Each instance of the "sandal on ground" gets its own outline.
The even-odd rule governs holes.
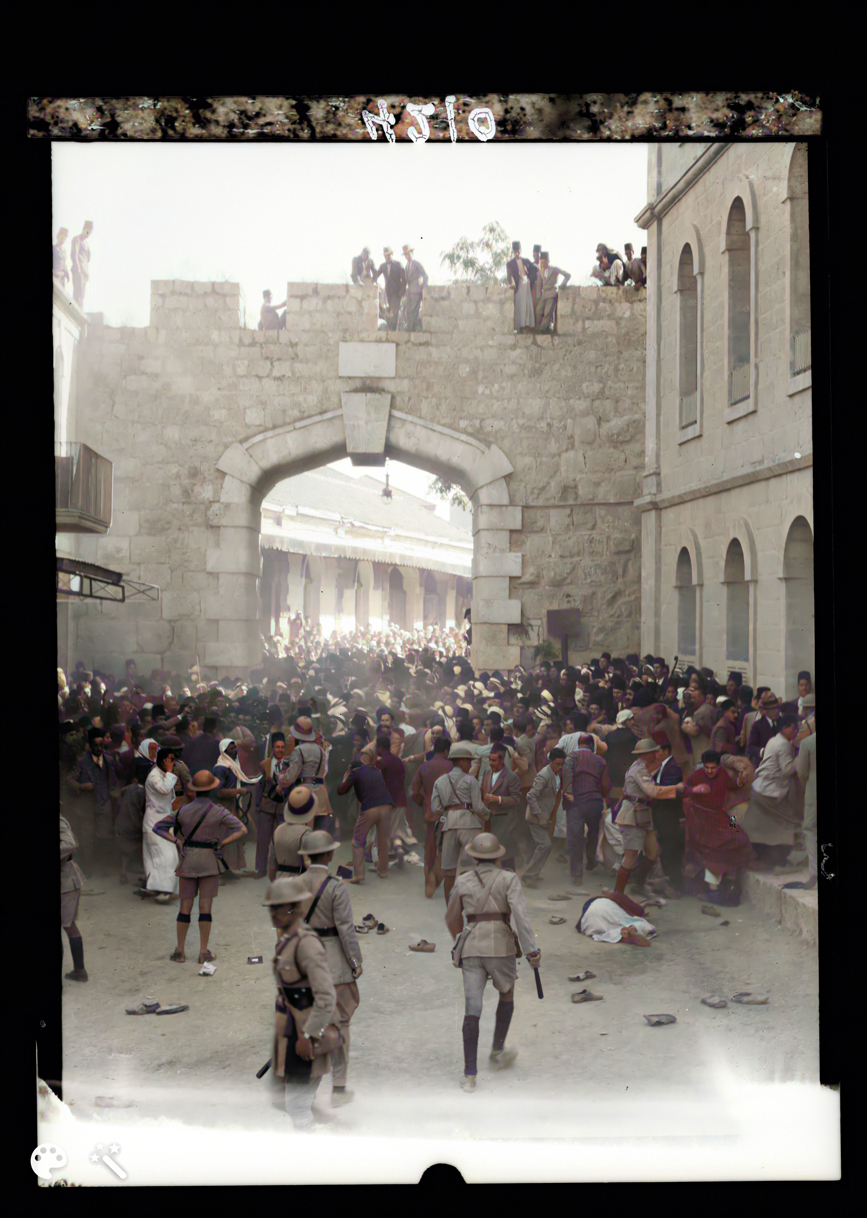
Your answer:
[[[422,952],[434,952],[436,944],[423,939],[416,944],[410,944],[409,947],[411,951]]]
[[[378,922],[377,918],[371,914],[367,914],[362,918],[362,922],[366,924],[371,927],[377,926]]]
[[[159,1009],[160,1005],[158,1000],[150,998],[143,998],[135,1005],[125,1008],[127,1015],[144,1015],[154,1013]]]
[[[371,928],[367,925],[362,923],[363,924],[355,924],[355,931],[359,934],[368,934]]]
[[[155,1013],[158,1015],[167,1015],[189,1010],[189,1006],[186,1004],[170,1004],[160,1007]]]
[[[603,996],[599,996],[594,994],[589,990],[586,989],[572,994],[571,999],[573,1003],[580,1003],[603,1000]]]
[[[677,1023],[675,1016],[668,1014],[655,1014],[653,1015],[645,1015],[643,1016],[647,1021],[650,1026],[654,1026]]]
[[[174,962],[185,962],[186,960],[185,954],[178,949],[176,949],[171,955],[169,959]]]
[[[746,992],[742,992],[733,996],[731,1001],[743,1005],[766,1005],[769,1001],[768,996]]]
[[[379,922],[376,927],[376,933],[382,935],[389,933],[390,928],[385,925],[386,924]]]
[[[550,924],[554,925],[558,925],[566,923],[566,918],[560,916],[552,915],[548,920]]]
[[[595,978],[596,974],[589,970],[585,970],[569,977],[566,979],[571,982],[580,982]]]
[[[198,958],[198,962],[200,965],[207,962],[211,962],[216,959],[216,955],[209,950],[207,950],[199,954]]]
[[[728,1004],[725,999],[715,995],[713,995],[701,999],[702,1004],[714,1009],[719,1009],[726,1008]]]
[[[721,916],[718,909],[710,905],[701,905],[701,913],[718,918]]]
[[[548,899],[554,901],[571,900],[571,897],[565,894],[560,893],[558,894],[550,894]]]

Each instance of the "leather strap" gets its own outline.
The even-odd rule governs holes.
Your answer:
[[[503,921],[510,924],[510,914],[502,912],[489,912],[491,913],[471,914],[466,914],[467,921],[471,923],[483,921]]]

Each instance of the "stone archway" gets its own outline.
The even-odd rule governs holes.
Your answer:
[[[261,560],[259,550],[260,509],[263,498],[275,483],[349,455],[345,410],[333,410],[231,444],[217,462],[217,470],[224,475],[219,499],[208,512],[207,572],[220,575],[220,596],[213,601],[212,615],[217,621],[217,639],[207,645],[205,662],[233,674],[257,666],[261,657],[257,603]],[[498,446],[401,412],[389,410],[381,442],[381,453],[458,484],[472,502],[475,545],[473,564],[473,666],[507,670],[520,662],[520,647],[508,644],[508,625],[521,622],[521,601],[509,598],[509,579],[522,574],[522,554],[510,550],[510,531],[521,529],[522,508],[511,505],[506,478],[514,469]]]

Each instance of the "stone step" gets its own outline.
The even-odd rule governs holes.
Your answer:
[[[784,890],[784,885],[793,880],[806,882],[809,874],[805,868],[789,875],[778,875],[750,872],[745,875],[743,886],[744,898],[771,920],[798,936],[811,945],[818,945],[818,888],[807,890]]]

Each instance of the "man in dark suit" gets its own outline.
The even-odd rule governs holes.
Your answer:
[[[536,265],[521,256],[521,242],[512,242],[513,257],[507,263],[507,284],[512,285],[514,296],[514,315],[513,324],[516,332],[522,332],[535,328],[533,296],[533,287],[538,275],[538,269]]]
[[[376,274],[374,264],[370,256],[370,251],[368,247],[364,247],[360,255],[353,257],[351,267],[351,279],[353,284],[360,285],[373,280]]]
[[[652,817],[660,849],[660,861],[665,877],[664,890],[667,897],[675,899],[681,895],[683,882],[682,870],[684,850],[684,835],[682,797],[664,802],[654,800],[652,806]],[[683,782],[682,770],[672,755],[670,742],[664,732],[657,732],[652,735],[664,759],[652,778],[656,785],[671,786]],[[643,862],[647,862],[642,855],[633,875],[637,875]],[[646,870],[648,875],[652,867],[651,863]]]
[[[406,245],[402,248],[406,263],[405,275],[406,279],[406,326],[408,331],[420,331],[422,327],[419,317],[419,312],[422,300],[423,290],[428,284],[428,278],[424,268],[421,263],[413,260],[413,248]]]
[[[389,247],[385,247],[383,252],[385,260],[374,274],[374,281],[378,280],[380,275],[384,276],[385,289],[388,306],[387,328],[391,331],[396,331],[401,300],[406,290],[406,277],[403,267],[397,262],[393,261],[393,250]]]

